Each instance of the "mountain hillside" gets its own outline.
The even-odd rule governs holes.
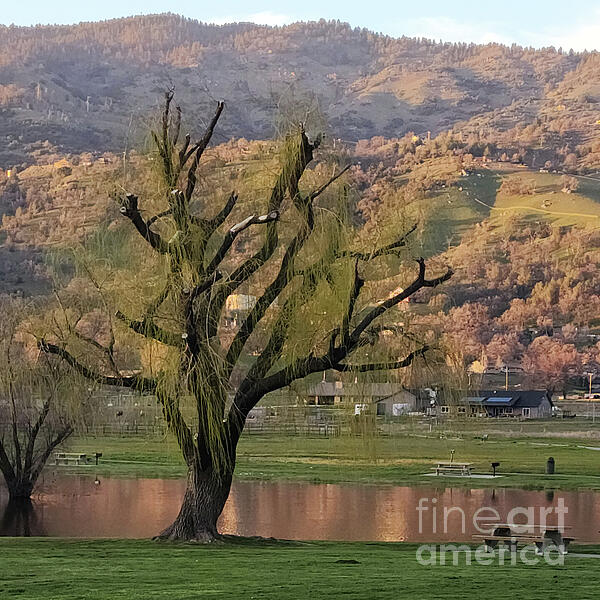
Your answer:
[[[552,49],[537,50],[497,45],[441,44],[426,40],[382,36],[338,22],[312,22],[272,28],[250,24],[214,26],[168,14],[66,26],[0,27],[0,168],[41,160],[50,147],[64,152],[121,151],[140,143],[148,116],[155,112],[165,89],[174,86],[192,130],[203,123],[216,99],[224,99],[228,105],[220,130],[222,142],[230,136],[263,139],[274,135],[278,121],[294,111],[298,114],[322,112],[334,137],[352,141],[379,135],[397,138],[410,131],[424,136],[450,129],[498,141],[507,136],[537,147],[568,148],[579,156],[592,150],[582,146],[595,141],[600,117],[600,61],[595,54],[568,54]],[[524,138],[522,128],[530,127]]]

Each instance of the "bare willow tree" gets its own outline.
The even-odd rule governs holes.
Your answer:
[[[120,196],[120,210],[164,268],[161,290],[143,307],[137,307],[138,316],[116,311],[117,321],[143,338],[165,346],[174,360],[164,361],[164,369],[155,374],[121,372],[113,359],[111,346],[102,348],[109,360],[92,365],[89,352],[75,350],[63,341],[44,339],[39,342],[42,350],[62,357],[77,372],[98,383],[133,388],[156,395],[170,430],[174,433],[188,468],[187,487],[180,511],[174,522],[159,535],[160,539],[210,541],[217,537],[217,520],[229,495],[236,458],[236,449],[248,415],[265,394],[288,387],[292,382],[326,370],[361,373],[404,368],[428,351],[427,346],[413,343],[402,357],[368,362],[364,349],[376,347],[386,313],[423,288],[438,286],[452,276],[450,270],[428,279],[425,260],[417,258],[410,283],[377,302],[363,300],[366,272],[371,264],[402,251],[414,226],[391,242],[365,252],[345,235],[351,229],[343,215],[344,187],[337,211],[318,204],[341,180],[348,167],[338,169],[308,190],[301,189],[310,177],[308,167],[322,141],[319,136],[311,142],[301,126],[285,138],[278,169],[260,214],[239,214],[242,203],[234,191],[211,217],[195,210],[200,162],[225,106],[220,102],[200,141],[192,144],[189,134],[180,142],[181,109],[172,110],[172,91],[166,97],[161,130],[153,135],[157,149],[163,185],[162,207],[151,217],[133,192]],[[260,289],[255,302],[232,334],[224,334],[227,301],[242,288]],[[305,333],[309,326],[308,308],[317,300],[327,306],[311,336]],[[241,258],[234,245],[252,228],[255,250]],[[257,337],[261,340],[260,352],[247,352],[248,341]],[[186,417],[182,405],[191,398],[195,418]],[[305,336],[298,342],[298,331]]]
[[[69,374],[60,362],[40,354],[33,337],[29,335],[32,343],[27,342],[27,336],[20,328],[32,309],[21,300],[5,296],[0,298],[0,310],[3,316],[0,322],[0,469],[8,489],[10,501],[29,500],[41,473],[52,453],[73,433],[72,414],[66,408],[65,398],[69,395],[68,389],[73,382],[67,383]]]

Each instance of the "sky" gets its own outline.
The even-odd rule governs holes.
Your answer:
[[[600,49],[600,2],[596,0],[477,0],[426,0],[364,0],[360,2],[351,0],[306,0],[286,3],[281,0],[240,0],[213,2],[194,0],[103,0],[98,1],[64,0],[52,3],[45,0],[1,0],[0,5],[0,23],[7,25],[68,24],[84,21],[95,21],[141,14],[172,12],[205,22],[222,23],[243,21],[272,25],[283,25],[301,20],[336,19],[348,22],[352,25],[394,36],[426,37],[435,40],[483,43],[494,42],[539,47],[552,46],[579,51]]]

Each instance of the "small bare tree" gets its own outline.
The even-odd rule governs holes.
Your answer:
[[[66,380],[70,375],[59,362],[39,353],[32,337],[33,344],[27,344],[20,328],[27,315],[27,307],[23,301],[5,296],[0,298],[0,310],[3,316],[0,322],[0,470],[6,483],[11,500],[29,500],[37,481],[53,451],[73,433],[73,425],[63,404]]]
[[[154,216],[145,217],[137,195],[130,193],[120,197],[120,210],[155,255],[165,273],[160,290],[136,316],[115,311],[124,335],[126,328],[169,349],[169,357],[160,373],[122,373],[113,355],[114,341],[101,349],[107,360],[92,364],[90,351],[64,339],[42,339],[39,348],[62,358],[80,374],[102,384],[123,386],[155,394],[169,427],[175,435],[188,468],[187,487],[178,518],[158,536],[163,539],[209,541],[217,536],[217,520],[229,495],[238,443],[249,413],[267,393],[287,387],[294,381],[325,370],[365,372],[405,368],[429,349],[411,340],[403,357],[369,362],[365,348],[369,348],[373,358],[380,334],[386,328],[381,318],[420,289],[438,286],[452,275],[451,269],[434,278],[428,278],[424,259],[416,259],[416,273],[403,289],[397,288],[382,301],[365,301],[363,272],[369,265],[391,255],[398,257],[414,227],[389,243],[367,251],[346,238],[343,199],[336,210],[318,205],[339,183],[348,166],[310,190],[301,190],[301,181],[321,142],[320,136],[311,142],[302,127],[286,136],[280,166],[261,214],[243,214],[222,228],[239,211],[238,196],[234,191],[213,216],[201,216],[193,211],[199,164],[225,106],[220,102],[201,140],[192,144],[189,134],[180,142],[181,110],[171,111],[173,93],[167,93],[161,131],[153,136],[160,161],[164,203]],[[224,335],[226,303],[244,285],[261,292],[232,335]],[[250,229],[264,228],[264,237],[254,253],[242,259],[233,249],[235,243]],[[329,307],[310,334],[310,306],[319,300]],[[259,354],[244,352],[251,337],[263,341]],[[195,417],[186,419],[182,406],[191,399]],[[305,337],[298,342],[298,331]]]

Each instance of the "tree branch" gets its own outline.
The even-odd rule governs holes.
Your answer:
[[[328,181],[316,190],[310,194],[310,199],[313,200],[323,193],[326,189],[338,179],[346,172],[350,169],[352,165],[348,165],[345,167]]]
[[[179,172],[185,163],[185,157],[187,153],[189,146],[191,142],[191,137],[188,132],[185,137],[183,145],[179,152]]]
[[[104,346],[95,340],[84,335],[79,332],[73,327],[73,332],[76,337],[84,342],[89,344],[93,346],[102,352],[107,358],[114,373],[118,375],[118,370],[116,364],[114,360],[113,351],[111,346],[107,347]]]
[[[330,340],[329,350],[326,354],[319,356],[309,355],[298,360],[268,377],[265,370],[257,377],[251,378],[247,376],[236,395],[229,413],[233,436],[239,435],[249,412],[266,393],[285,387],[295,380],[303,378],[310,374],[331,369],[346,371],[354,369],[359,372],[373,371],[389,368],[401,368],[410,364],[416,357],[424,354],[429,349],[425,346],[413,352],[403,359],[398,361],[357,365],[349,365],[341,362],[360,346],[363,340],[362,334],[373,321],[391,308],[423,287],[434,287],[449,279],[453,273],[450,268],[442,276],[432,279],[425,278],[426,268],[424,259],[420,258],[417,262],[419,266],[419,275],[405,290],[382,303],[367,314],[347,338],[347,343],[343,339],[339,346],[335,346],[335,340],[339,334],[339,329],[334,330]],[[355,276],[346,317],[349,321],[354,309],[354,303],[361,289],[360,278],[355,268]]]
[[[360,276],[358,269],[358,260],[355,260],[353,282],[350,291],[348,303],[342,322],[341,332],[341,345],[345,346],[348,341],[349,335],[350,323],[354,312],[355,306],[365,281]]]
[[[326,258],[312,266],[313,270],[306,275],[301,287],[286,300],[272,328],[270,337],[261,353],[238,388],[237,398],[249,391],[265,376],[281,356],[285,343],[288,338],[289,329],[293,313],[314,294],[326,273],[329,264]],[[235,410],[240,407],[234,402]]]
[[[170,187],[176,184],[177,177],[173,174],[172,151],[173,146],[169,137],[169,119],[170,105],[174,96],[174,90],[170,89],[165,94],[165,105],[162,118],[162,144],[157,135],[153,133],[154,140],[163,162],[163,167],[166,181]]]
[[[229,196],[227,201],[219,213],[212,218],[207,221],[207,225],[209,229],[209,231],[213,232],[224,223],[227,217],[229,216],[236,204],[238,199],[238,196],[235,192],[231,192],[230,196]]]
[[[253,225],[258,224],[266,224],[278,220],[279,216],[279,211],[274,211],[260,216],[252,215],[230,228],[206,270],[207,275],[210,276],[224,259],[227,253],[233,244],[236,238],[239,234]]]
[[[4,476],[7,482],[14,480],[16,476],[12,465],[4,447],[1,439],[0,442],[0,470]]]
[[[314,228],[314,216],[311,198],[306,198],[302,205],[297,205],[304,217],[302,226],[288,246],[282,259],[279,271],[272,283],[267,287],[262,295],[257,301],[237,333],[228,350],[225,361],[227,375],[230,376],[233,369],[248,339],[266,313],[269,307],[289,284],[295,275],[295,261],[300,251],[310,236]]]
[[[26,448],[24,466],[25,473],[28,473],[32,467],[35,444],[39,432],[49,413],[51,402],[53,396],[51,394],[45,401],[34,425],[29,432],[29,439]]]
[[[346,251],[343,255],[359,259],[365,261],[369,261],[380,256],[397,253],[398,249],[406,246],[408,237],[417,229],[417,225],[415,224],[404,234],[397,240],[378,249],[377,249],[370,253],[354,251]]]
[[[41,339],[38,343],[40,350],[46,353],[59,356],[77,372],[86,378],[101,384],[132,388],[142,391],[155,391],[158,383],[153,379],[148,378],[136,375],[132,376],[106,376],[96,372],[81,363],[69,352],[65,349]]]
[[[121,197],[121,206],[120,210],[123,215],[130,219],[133,224],[140,235],[150,244],[152,248],[164,255],[170,251],[169,246],[160,235],[152,231],[147,223],[144,221],[138,208],[138,197],[133,194],[128,194],[124,197]]]
[[[177,441],[187,465],[192,465],[195,454],[195,447],[193,435],[182,414],[175,398],[171,395],[165,395],[158,390],[157,398],[162,407],[165,420],[168,426],[175,435]]]
[[[435,287],[448,280],[454,273],[449,267],[444,275],[428,281],[425,277],[426,269],[424,258],[419,258],[417,262],[419,266],[419,273],[417,277],[406,289],[383,302],[369,312],[361,321],[354,330],[350,336],[349,342],[351,349],[355,346],[365,329],[377,318],[383,314],[388,310],[411,296],[416,292],[424,287]]]
[[[331,368],[341,372],[346,372],[350,371],[355,372],[368,372],[382,370],[391,370],[404,368],[410,365],[417,357],[424,356],[429,349],[429,346],[423,346],[417,350],[413,351],[403,359],[395,361],[376,363],[354,364],[333,363]]]
[[[178,188],[171,191],[169,198],[169,203],[176,226],[179,231],[188,234],[191,220],[189,210],[189,203],[187,197]]]
[[[35,483],[54,449],[65,441],[72,434],[74,430],[71,425],[67,425],[48,445],[44,451],[37,458],[35,462],[35,466],[32,470],[30,477],[31,482]]]
[[[165,330],[155,324],[152,317],[147,316],[140,320],[131,320],[120,311],[116,311],[115,316],[135,332],[147,338],[152,339],[167,345],[180,348],[184,348],[185,344],[181,336],[173,332]]]
[[[247,280],[271,258],[277,248],[278,240],[277,221],[267,223],[265,240],[261,248],[234,271],[226,282],[220,287],[212,301],[208,322],[210,329],[210,338],[216,335],[217,324],[228,296],[232,294],[243,282]],[[320,145],[320,138],[316,139],[314,143],[310,143],[304,131],[301,131],[299,145],[296,151],[288,157],[282,169],[272,190],[268,205],[268,214],[275,211],[279,212],[287,190],[293,200],[298,195],[298,183],[307,165],[313,160],[313,151]]]
[[[173,147],[176,147],[178,142],[179,138],[181,123],[182,112],[180,106],[176,106],[176,113],[175,122],[173,126],[174,130],[173,134],[171,138],[171,143]]]
[[[169,215],[172,213],[172,209],[170,208],[152,217],[146,222],[146,227],[150,227],[158,220],[164,218],[164,217]]]
[[[207,128],[202,139],[183,155],[183,161],[180,165],[180,171],[193,154],[194,157],[191,165],[188,170],[187,181],[185,196],[188,201],[190,201],[194,191],[196,183],[196,172],[199,165],[200,159],[204,151],[208,145],[212,136],[216,125],[224,108],[224,102],[218,102],[216,111]]]
[[[81,363],[68,351],[44,340],[40,340],[38,346],[44,352],[59,356],[77,372],[88,379],[104,385],[110,385],[133,388],[142,391],[157,393],[157,398],[163,408],[163,413],[168,426],[173,430],[175,434],[187,464],[191,464],[194,456],[194,443],[192,434],[183,417],[176,401],[170,396],[164,394],[158,389],[156,380],[136,375],[125,377],[111,377],[102,375],[90,369]]]

